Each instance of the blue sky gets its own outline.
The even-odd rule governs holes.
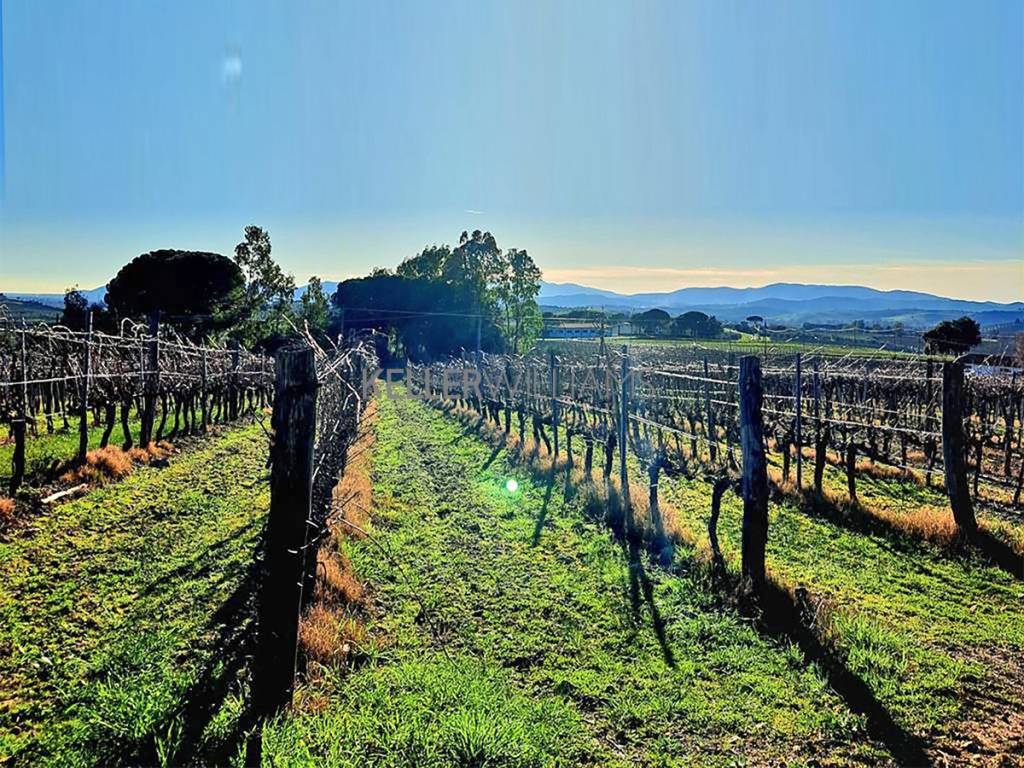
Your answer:
[[[666,290],[687,285],[754,285],[781,280],[854,283],[1002,300],[1024,298],[1024,3],[1006,2],[600,2],[409,0],[390,2],[158,2],[147,0],[3,0],[4,189],[0,209],[0,289],[49,290],[100,285],[136,254],[164,246],[230,251],[248,222],[269,228],[278,258],[301,282],[313,273],[336,279],[395,263],[428,243],[454,240],[463,229],[491,229],[502,246],[527,247],[549,278],[621,290]]]

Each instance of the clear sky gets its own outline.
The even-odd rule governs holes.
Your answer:
[[[883,288],[912,288],[965,298],[1024,299],[1024,2],[866,1],[751,2],[480,0],[281,2],[277,0],[2,0],[4,161],[0,207],[0,290],[40,291],[101,285],[136,254],[165,246],[230,252],[248,222],[269,228],[278,259],[302,282],[311,274],[337,279],[395,263],[428,243],[453,241],[463,229],[491,229],[502,246],[526,247],[549,278],[627,291],[668,290],[688,285],[755,285],[781,280],[867,284]]]

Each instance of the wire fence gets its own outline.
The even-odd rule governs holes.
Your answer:
[[[57,325],[18,325],[0,318],[0,422],[8,426],[8,441],[14,445],[7,490],[13,495],[26,479],[25,444],[27,439],[45,439],[49,435],[79,431],[78,449],[63,459],[84,461],[92,430],[102,428],[99,447],[107,447],[117,424],[119,411],[124,449],[206,431],[214,423],[231,421],[268,405],[273,381],[273,358],[245,351],[235,344],[223,347],[194,344],[153,320],[147,327],[126,321],[117,335],[91,330],[77,331]]]
[[[952,416],[960,423],[965,438],[957,453],[969,472],[971,493],[975,501],[1019,508],[1024,480],[1024,379],[1013,373],[994,374],[936,358],[904,356],[794,355],[773,358],[761,371],[762,401],[758,408],[764,423],[765,450],[776,457],[785,479],[821,490],[826,466],[835,464],[846,472],[848,492],[855,498],[858,473],[883,470],[899,473],[907,480],[942,487],[945,475],[944,416]],[[656,463],[670,472],[724,474],[740,472],[741,406],[738,360],[721,351],[651,346],[612,349],[601,343],[577,341],[523,357],[481,355],[411,367],[414,388],[472,404],[477,401],[496,418],[504,409],[506,430],[514,416],[522,431],[529,421],[531,436],[546,445],[552,442],[543,427],[556,426],[567,435],[570,462],[573,437],[582,438],[589,466],[594,443],[611,452],[624,437],[629,450],[646,465]],[[944,370],[950,366],[962,373],[965,385],[956,403],[944,402]]]

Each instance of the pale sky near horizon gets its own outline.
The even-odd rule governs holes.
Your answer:
[[[0,290],[46,292],[99,286],[137,254],[165,246],[230,252],[249,222],[269,228],[278,260],[303,283],[311,273],[335,280],[396,263],[430,243],[455,241],[462,229],[490,229],[501,245],[528,248],[550,281],[575,282],[626,292],[669,290],[690,285],[758,285],[779,281],[861,284],[999,301],[1024,300],[1024,3],[1008,0],[984,2],[779,0],[775,2],[396,0],[378,3],[247,0],[156,2],[152,0],[2,0]]]

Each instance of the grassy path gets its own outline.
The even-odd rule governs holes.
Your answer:
[[[224,430],[176,457],[168,469],[140,468],[124,480],[48,511],[0,546],[0,765],[70,765],[149,764],[179,759],[198,746],[211,747],[228,737],[241,705],[238,676],[246,631],[254,549],[269,500],[265,481],[266,438],[256,426]]]
[[[508,465],[504,451],[490,448],[460,424],[414,400],[400,397],[380,402],[374,458],[375,542],[346,540],[345,546],[358,574],[372,586],[376,612],[368,621],[371,638],[355,665],[327,670],[304,692],[300,709],[265,730],[265,758],[274,765],[390,766],[486,766],[834,764],[885,759],[863,735],[861,724],[793,647],[769,641],[737,615],[718,606],[699,568],[685,569],[670,578],[616,543],[603,525],[587,518],[581,499]]]

